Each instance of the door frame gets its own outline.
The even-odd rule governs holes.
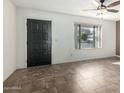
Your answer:
[[[39,18],[27,17],[24,18],[25,24],[25,28],[24,26],[25,32],[24,31],[25,35],[25,40],[24,38],[25,42],[24,40],[25,44],[24,48],[25,47],[24,53],[25,51],[24,55],[25,53],[24,58],[25,56],[24,66],[22,67],[27,68],[27,19],[41,20],[47,21],[51,21],[51,65],[53,62],[52,61],[52,57],[53,53],[52,50],[53,50],[52,37],[53,36],[52,33],[52,20]]]

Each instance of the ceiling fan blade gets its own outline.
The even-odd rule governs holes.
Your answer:
[[[97,0],[92,0],[92,2],[97,8],[100,4],[100,2],[96,1]]]
[[[119,12],[119,10],[111,9],[107,9],[108,12],[112,12],[115,13]]]
[[[98,3],[99,4],[101,4],[101,0],[92,0]]]
[[[120,1],[115,1],[117,2],[114,2],[108,5],[107,7],[113,7],[120,4]]]
[[[85,10],[81,10],[84,11],[96,11],[98,9],[83,9]]]

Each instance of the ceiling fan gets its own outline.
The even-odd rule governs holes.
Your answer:
[[[116,1],[108,5],[106,5],[104,4],[106,0],[96,0],[98,1],[94,0],[95,2],[96,4],[97,2],[97,8],[95,9],[87,9],[82,11],[100,11],[100,14],[103,14],[103,11],[111,12],[112,13],[118,13],[119,11],[120,10],[112,9],[109,8],[116,6],[120,4],[120,1]]]

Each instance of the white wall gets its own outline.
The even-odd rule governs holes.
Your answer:
[[[18,6],[17,11],[17,68],[22,68],[26,67],[26,38],[27,40],[26,33],[26,19],[29,18],[45,20],[51,20],[52,22],[52,64],[61,63],[66,62],[83,60],[88,59],[97,58],[110,57],[115,55],[115,22],[113,21],[104,21],[103,26],[103,30],[102,35],[103,33],[103,39],[102,41],[103,45],[101,49],[93,49],[77,50],[75,49],[74,40],[74,23],[77,22],[95,24],[99,24],[100,22],[100,20],[90,18],[75,16],[70,15],[60,14],[49,12],[45,12],[37,10],[23,8],[19,8]]]
[[[3,0],[3,80],[7,79],[10,74],[11,76],[11,73],[15,71],[16,67],[16,22],[15,24],[16,20],[16,11],[15,7],[12,2],[11,2],[8,0]]]

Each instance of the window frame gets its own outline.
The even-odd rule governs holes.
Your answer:
[[[88,50],[86,49],[90,50],[97,49],[101,49],[103,47],[102,44],[102,25],[100,24],[95,24],[87,23],[83,23],[75,22],[74,25],[74,39],[75,49],[78,50]],[[90,26],[88,27],[93,26],[98,26],[100,30],[100,43],[99,47],[87,48],[80,48],[76,46],[79,46],[75,44],[77,43],[78,45],[79,41],[77,41],[77,38],[79,38],[79,36],[77,36],[77,32],[78,34],[80,31],[78,33],[76,28],[75,26],[77,25],[84,26]]]

